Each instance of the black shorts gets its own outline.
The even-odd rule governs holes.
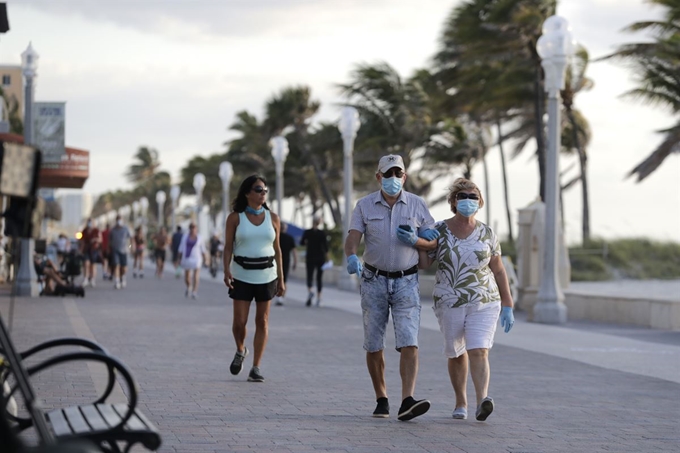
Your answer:
[[[155,249],[154,251],[154,255],[157,261],[159,259],[164,262],[166,259],[166,251],[163,249]]]
[[[276,294],[277,286],[277,279],[265,284],[254,284],[243,282],[235,279],[232,284],[234,288],[229,290],[229,297],[235,300],[242,300],[251,302],[254,298],[256,302],[266,302],[271,301]]]

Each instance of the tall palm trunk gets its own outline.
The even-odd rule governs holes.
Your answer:
[[[333,198],[329,189],[325,181],[324,175],[319,166],[316,157],[311,153],[310,148],[307,142],[307,132],[306,127],[296,127],[296,132],[301,138],[302,147],[301,147],[303,154],[312,165],[313,170],[322,192],[323,196],[331,211],[335,225],[337,226],[342,225],[342,220],[339,209],[336,208],[333,203]]]
[[[590,226],[589,203],[589,197],[587,177],[587,157],[585,151],[581,145],[578,133],[576,121],[571,108],[567,108],[567,116],[571,125],[574,143],[578,152],[580,167],[580,177],[582,189],[582,241],[584,246],[590,239]]]
[[[508,240],[510,244],[514,244],[513,226],[512,221],[509,197],[507,170],[507,166],[504,154],[503,145],[503,138],[501,126],[501,120],[498,118],[496,123],[498,132],[498,143],[501,160],[503,183],[504,197],[506,210],[506,214],[508,226]]]

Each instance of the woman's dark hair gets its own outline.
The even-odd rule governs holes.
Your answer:
[[[232,210],[239,213],[244,212],[248,204],[247,200],[246,195],[250,191],[253,186],[254,182],[261,181],[267,187],[267,181],[263,176],[255,174],[244,179],[239,188],[238,193],[232,202]],[[263,205],[268,211],[270,209],[265,202]]]

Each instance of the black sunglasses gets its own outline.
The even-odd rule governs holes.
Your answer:
[[[381,175],[385,178],[389,178],[395,175],[398,179],[399,178],[403,177],[404,173],[401,169],[391,169]]]
[[[476,194],[472,193],[470,194],[462,192],[460,192],[456,194],[456,199],[459,200],[469,199],[474,200],[479,200],[479,196]]]
[[[250,189],[252,191],[259,194],[263,192],[266,194],[269,191],[268,188],[265,188],[261,186],[256,186]]]

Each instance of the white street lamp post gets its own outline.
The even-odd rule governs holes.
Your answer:
[[[166,193],[160,189],[156,194],[156,201],[158,208],[158,225],[159,229],[164,226],[164,206],[166,199]]]
[[[131,212],[131,208],[130,205],[126,205],[120,208],[119,208],[118,212],[122,219],[123,223],[127,225],[128,224],[130,219],[129,218]]]
[[[176,210],[177,204],[180,194],[180,189],[178,185],[173,185],[170,190],[171,204],[172,202],[171,211],[171,229],[174,234],[176,227],[176,216],[175,212]]]
[[[37,70],[39,55],[34,50],[30,42],[27,48],[21,55],[22,61],[22,71],[25,80],[24,109],[24,144],[29,145],[33,144],[32,121],[34,88],[33,83],[34,79],[37,75]],[[17,274],[17,295],[25,297],[39,297],[39,289],[37,281],[37,275],[33,263],[33,258],[35,247],[34,240],[29,238],[22,238],[20,242],[21,243],[20,264]]]
[[[226,222],[229,210],[229,194],[230,184],[233,174],[233,168],[230,162],[225,161],[220,164],[219,171],[219,175],[222,181],[223,189],[223,198],[222,202],[223,220],[222,231],[225,231],[226,227]]]
[[[550,16],[543,24],[543,33],[537,43],[537,51],[542,60],[545,77],[545,90],[548,95],[548,146],[546,159],[545,216],[545,241],[544,266],[536,303],[533,310],[533,317],[536,322],[556,324],[567,322],[567,308],[563,301],[564,297],[559,284],[558,270],[559,186],[560,112],[560,90],[564,88],[566,64],[573,53],[574,45],[570,27],[566,19],[559,16]]]
[[[139,201],[133,201],[132,206],[131,204],[133,218],[132,223],[133,228],[136,228],[139,221],[140,204]]]
[[[201,227],[200,220],[202,208],[202,193],[206,183],[205,175],[201,173],[194,174],[193,182],[193,186],[195,190],[196,194],[196,224],[198,233],[201,233]]]
[[[289,152],[288,141],[282,136],[276,136],[271,139],[272,153],[272,157],[274,158],[276,171],[276,185],[277,209],[280,219],[282,215],[282,202],[284,190],[284,183],[283,170],[285,161]]]
[[[360,126],[359,114],[355,108],[347,106],[342,109],[340,122],[338,126],[343,140],[344,162],[344,196],[345,206],[343,220],[343,245],[346,240],[350,226],[351,214],[353,207],[353,155],[354,141]],[[355,276],[344,272],[340,272],[340,278],[338,284],[341,289],[352,290],[356,289],[357,284]],[[343,253],[342,269],[346,268],[346,258]]]
[[[141,216],[141,221],[142,231],[145,236],[147,228],[148,222],[148,217],[147,219],[148,213],[149,202],[147,197],[141,197],[139,201],[140,210]]]

